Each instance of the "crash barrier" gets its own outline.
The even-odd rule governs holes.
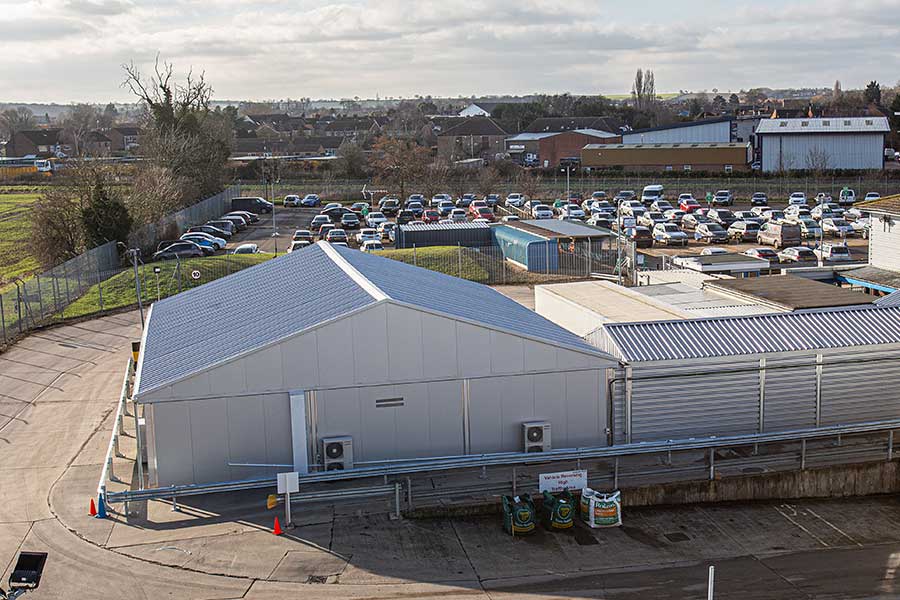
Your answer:
[[[135,358],[130,356],[125,372],[119,398],[117,403],[114,422],[97,489],[97,497],[96,508],[92,498],[90,514],[99,518],[106,518],[107,481],[119,481],[114,472],[114,458],[121,457],[119,437],[125,435],[124,418],[129,415],[127,411],[127,403],[131,396],[131,388],[135,367]],[[135,433],[139,436],[139,427],[136,405],[131,415],[135,420]],[[142,479],[142,460],[137,461]],[[137,448],[137,456],[140,457],[140,443],[138,439]]]

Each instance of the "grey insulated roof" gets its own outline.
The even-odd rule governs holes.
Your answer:
[[[523,335],[594,354],[603,354],[585,341],[489,287],[345,247],[330,246],[321,242],[303,250],[285,255],[155,303],[148,323],[140,370],[137,395],[162,387],[235,357],[278,341],[317,325],[385,300],[391,300]]]
[[[885,133],[891,131],[886,117],[831,117],[829,118],[802,118],[780,119],[762,119],[757,127],[756,134],[775,134],[820,133]]]
[[[900,308],[859,309],[777,314],[656,322],[604,324],[605,332],[618,349],[623,361],[630,362],[661,361],[720,357],[865,346],[900,343]]]

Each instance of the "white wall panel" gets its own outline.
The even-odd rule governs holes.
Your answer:
[[[346,349],[353,359],[353,363],[346,366],[353,368],[354,381],[359,384],[371,384],[388,380],[388,364],[390,353],[388,342],[388,329],[386,312],[384,306],[376,306],[369,310],[349,318],[352,324],[353,332],[352,344],[349,343]]]
[[[391,411],[395,419],[395,452],[391,458],[416,457],[435,455],[430,437],[429,416],[429,406],[430,402],[428,384],[420,383],[393,386],[393,397],[402,397],[405,405],[395,408],[382,408],[377,410]]]
[[[163,486],[194,482],[194,470],[192,460],[191,430],[189,408],[190,402],[168,402],[155,405],[153,411],[158,480],[158,485]]]
[[[447,381],[445,382],[433,382],[428,385],[428,394],[429,402],[428,427],[431,452],[437,456],[447,456],[464,454],[463,437],[463,381]]]
[[[525,340],[520,337],[494,331],[490,332],[491,340],[491,369],[494,374],[521,373],[524,369],[524,348]]]
[[[522,450],[521,422],[535,420],[534,383],[535,376],[526,375],[493,378],[498,389],[501,408],[501,422],[502,432],[499,449],[513,452]],[[547,415],[548,420],[551,415]]]
[[[265,407],[257,398],[236,397],[221,401],[226,403],[227,417],[227,434],[229,453],[229,463],[247,463],[268,464],[266,437]],[[259,468],[241,467],[231,467],[231,479],[241,479],[257,477],[260,473]]]
[[[213,396],[234,394],[246,392],[245,365],[244,358],[218,367],[209,372],[209,394]]]
[[[319,382],[318,351],[318,332],[314,331],[301,336],[297,336],[281,344],[281,358],[285,390],[303,390],[312,389],[318,386]]]
[[[195,482],[199,483],[229,480],[230,472],[228,465],[228,457],[227,414],[225,401],[216,399],[190,401],[189,405],[190,417],[190,431]]]
[[[348,370],[348,356],[352,356],[350,349],[353,338],[353,328],[350,319],[345,318],[326,325],[317,331],[318,343],[318,349],[319,385],[326,386],[346,385],[352,376],[352,367]]]
[[[582,371],[565,373],[565,386],[567,433],[566,438],[562,439],[567,447],[605,445],[606,439],[604,432],[606,425],[606,416],[605,401],[601,403],[601,399],[606,396],[600,385],[601,373],[593,371]]]
[[[457,358],[457,326],[454,320],[423,313],[421,317],[422,329],[422,357],[429,376],[437,378],[450,377],[457,377],[459,373]]]
[[[387,310],[387,332],[388,346],[387,359],[389,363],[389,381],[413,380],[422,378],[424,374],[423,355],[422,351],[423,345],[421,312],[391,305]]]
[[[284,389],[281,347],[276,345],[258,351],[244,359],[247,388],[248,392],[257,392],[276,391]]]
[[[466,377],[482,375],[489,375],[491,371],[491,338],[490,331],[484,328],[460,322],[457,326],[457,338],[458,342],[457,357],[461,376]]]
[[[498,452],[504,429],[504,424],[502,420],[502,394],[503,378],[484,378],[470,381],[469,389],[470,393],[469,413],[470,433],[470,452],[474,454],[492,452]]]
[[[566,387],[566,373],[549,373],[532,377],[534,401],[534,414],[536,419],[552,421],[552,430],[551,434],[554,445],[565,444],[569,436],[569,430],[567,414],[568,410],[568,400],[565,393]]]
[[[396,386],[380,386],[372,387],[358,388],[359,411],[361,415],[363,424],[361,438],[354,437],[354,450],[360,441],[359,459],[354,453],[354,459],[377,460],[392,459],[396,457],[396,441],[397,433],[395,408],[380,408],[376,406],[377,399],[397,398]]]
[[[262,400],[264,404],[266,421],[266,441],[268,464],[293,464],[291,426],[290,401],[288,393],[282,394],[271,394],[263,396]],[[274,469],[273,474],[279,470]]]
[[[870,264],[876,267],[900,272],[900,224],[893,222],[882,222],[879,217],[873,216],[871,224],[870,250],[869,260]]]

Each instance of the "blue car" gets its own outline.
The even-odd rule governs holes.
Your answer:
[[[313,207],[321,205],[321,200],[317,194],[307,194],[301,201],[301,206]]]
[[[182,237],[181,239],[185,241],[189,241],[200,246],[201,250],[207,255],[214,254],[218,248],[215,243],[210,240],[198,237],[192,236],[188,238]]]

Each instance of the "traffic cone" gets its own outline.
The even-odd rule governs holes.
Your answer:
[[[92,498],[91,497],[90,502],[89,515],[93,517],[97,516],[97,512],[94,499]]]
[[[275,517],[274,521],[273,534],[276,535],[281,535],[284,533],[283,532],[280,525],[278,517]]]
[[[105,500],[102,494],[98,496],[97,513],[96,518],[104,519],[107,518],[107,514],[105,504]]]

